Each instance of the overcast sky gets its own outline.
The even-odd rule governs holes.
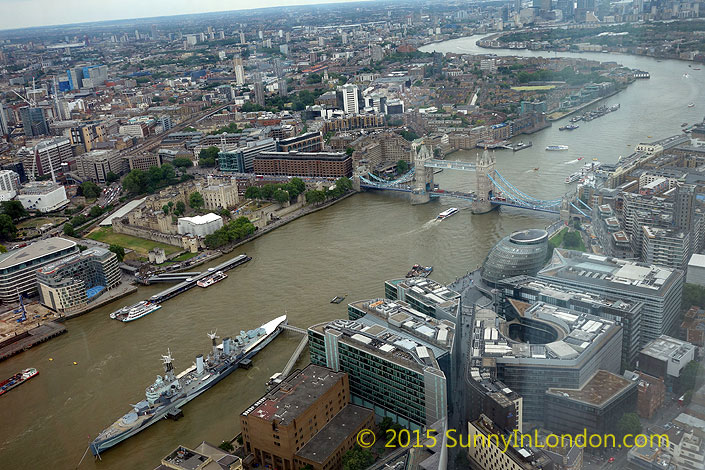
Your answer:
[[[0,29],[9,29],[36,26],[54,25],[85,22],[200,13],[290,5],[348,2],[356,0],[192,0],[0,0],[1,13],[0,18]]]

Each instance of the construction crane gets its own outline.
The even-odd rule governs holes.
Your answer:
[[[19,308],[13,311],[15,312],[13,313],[22,313],[22,316],[16,320],[18,322],[16,323],[21,323],[27,320],[26,311],[26,310],[23,303],[23,299],[22,295],[18,293],[20,304]]]

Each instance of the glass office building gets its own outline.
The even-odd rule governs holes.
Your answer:
[[[483,264],[481,274],[483,281],[494,286],[499,280],[524,274],[529,275],[534,275],[542,268],[546,261],[548,246],[548,234],[545,230],[529,229],[515,232],[499,241],[490,251]]]

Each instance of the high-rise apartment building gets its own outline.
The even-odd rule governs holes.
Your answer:
[[[233,68],[236,79],[236,86],[240,86],[244,85],[245,81],[245,74],[243,62],[242,57],[238,55],[233,57]]]
[[[73,151],[70,139],[66,137],[58,137],[50,139],[44,140],[40,142],[32,148],[28,148],[24,147],[19,150],[17,155],[21,158],[26,172],[35,176],[42,176],[52,174],[56,175],[60,173],[62,169],[62,163],[70,161],[73,157]]]
[[[26,137],[35,137],[49,134],[49,126],[44,108],[32,107],[27,106],[20,108],[20,116],[23,126],[24,132]]]
[[[346,84],[341,87],[340,90],[342,94],[342,100],[344,112],[347,114],[358,114],[360,106],[359,95],[359,90],[357,86],[350,84]]]
[[[3,103],[0,103],[0,135],[4,136],[9,134],[10,130],[7,112]]]
[[[691,246],[690,233],[675,229],[667,229],[645,225],[641,227],[643,231],[642,239],[643,241],[641,253],[641,258],[644,263],[678,269],[685,269],[690,258]]]
[[[15,172],[11,170],[0,170],[0,191],[15,191],[19,189],[20,184],[19,179],[19,175]]]
[[[254,93],[255,103],[261,106],[264,106],[265,102],[264,88],[263,79],[261,73],[257,72],[254,78]]]

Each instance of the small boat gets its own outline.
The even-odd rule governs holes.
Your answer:
[[[416,263],[406,275],[406,278],[419,277],[428,277],[433,270],[433,266],[427,266],[425,267]]]
[[[598,158],[597,157],[593,157],[593,161],[598,161]]]
[[[32,378],[38,374],[37,369],[33,368],[27,368],[16,374],[1,382],[0,383],[0,396],[7,392],[21,385]]]
[[[687,123],[683,123],[682,122],[681,127],[685,127],[689,124]]]
[[[339,304],[346,298],[347,294],[343,296],[336,296],[331,299],[330,303]]]
[[[692,102],[687,105],[690,109],[691,108],[695,106],[695,105],[696,104]]]
[[[651,138],[653,137],[649,135],[648,137],[647,135],[647,138]]]
[[[694,67],[693,70],[698,70],[698,71],[702,69],[699,67]]]
[[[539,168],[537,167],[532,169],[534,170],[532,171],[539,171]]]
[[[550,145],[545,148],[546,151],[565,151],[569,149],[570,148],[566,145]]]
[[[585,157],[578,157],[577,160],[579,161],[583,159]]]
[[[452,207],[438,214],[437,219],[438,220],[442,220],[451,216],[459,212],[459,208]]]
[[[133,321],[143,317],[161,308],[161,305],[154,303],[145,300],[131,306],[124,307],[110,314],[110,318],[125,322]]]
[[[559,131],[568,130],[574,130],[579,128],[579,125],[571,124],[565,126],[559,127]]]
[[[221,271],[218,271],[200,280],[195,284],[202,288],[206,288],[210,286],[227,278],[227,274]]]

